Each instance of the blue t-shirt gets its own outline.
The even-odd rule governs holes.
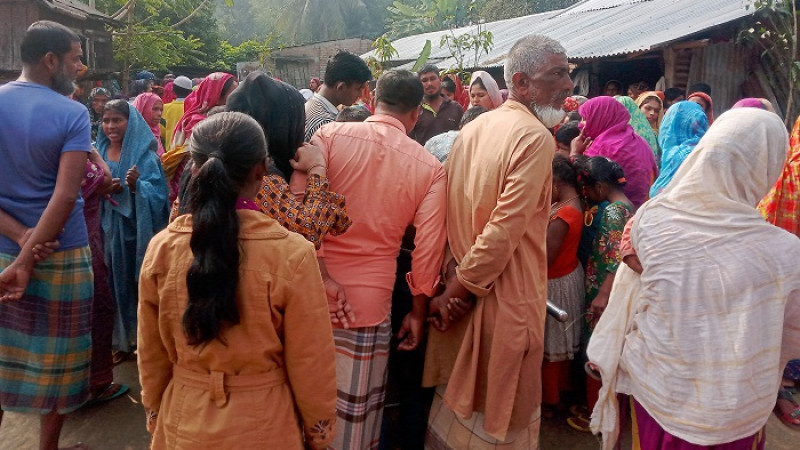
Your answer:
[[[0,87],[0,209],[30,228],[37,224],[54,192],[61,153],[73,151],[91,152],[91,131],[88,112],[84,106],[42,85],[24,82],[10,82]],[[89,245],[83,210],[83,200],[79,197],[59,239],[62,251]],[[0,234],[0,253],[15,254],[21,249],[16,242]]]

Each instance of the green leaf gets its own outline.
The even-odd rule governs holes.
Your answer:
[[[422,67],[428,60],[430,56],[432,48],[431,40],[427,40],[419,56],[410,71],[415,73],[422,68]]]

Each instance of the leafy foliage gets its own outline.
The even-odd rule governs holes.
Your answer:
[[[479,20],[479,12],[487,0],[396,0],[387,8],[390,14],[386,21],[389,37],[397,38],[420,33],[464,26]]]
[[[231,71],[235,69],[237,62],[243,62],[258,61],[262,66],[266,66],[266,61],[274,50],[273,43],[276,39],[275,35],[270,35],[264,41],[250,40],[242,42],[236,46],[231,45],[227,40],[220,43],[219,59],[214,66],[218,68]]]
[[[474,52],[474,57],[471,64],[472,67],[476,66],[481,54],[489,52],[493,45],[493,35],[490,31],[482,30],[479,24],[475,33],[466,33],[456,36],[452,28],[449,34],[444,34],[441,39],[440,46],[447,47],[451,55],[456,61],[456,67],[460,73],[465,69],[465,59],[470,52]]]

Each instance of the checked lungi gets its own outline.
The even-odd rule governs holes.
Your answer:
[[[351,329],[333,329],[336,356],[337,388],[337,433],[330,448],[340,450],[369,450],[378,448],[385,396],[388,358],[391,335],[391,323],[388,318],[377,326]]]
[[[89,246],[55,253],[45,260],[36,264],[34,271],[23,297],[17,301],[0,302],[0,404],[5,411],[47,414],[54,410],[63,415],[78,408],[88,399],[89,383],[93,281],[91,254]],[[15,260],[14,255],[0,253],[0,272]]]

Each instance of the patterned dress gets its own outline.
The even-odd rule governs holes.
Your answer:
[[[617,201],[611,203],[606,207],[600,220],[599,228],[586,269],[585,283],[586,289],[586,307],[588,308],[597,295],[601,286],[605,281],[609,274],[615,273],[621,261],[620,244],[625,225],[635,212],[632,207],[622,202]],[[588,326],[584,328],[591,332]]]

